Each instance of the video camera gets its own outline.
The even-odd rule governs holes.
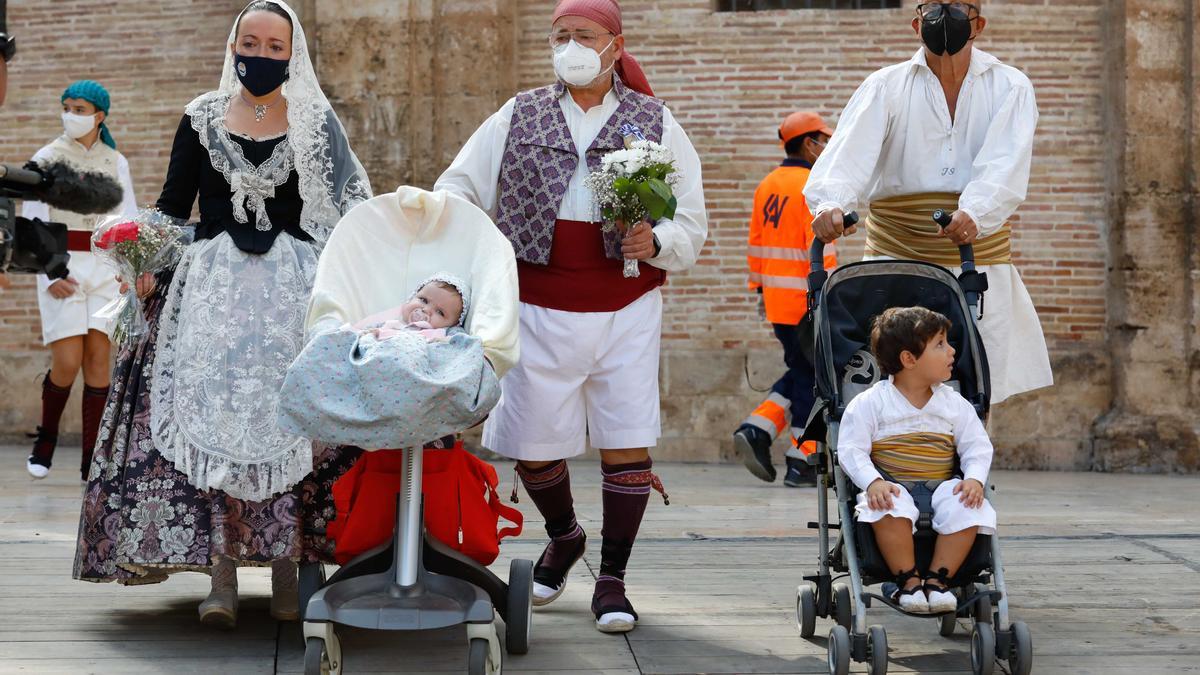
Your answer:
[[[112,212],[122,203],[123,189],[115,179],[99,173],[81,172],[64,163],[48,163],[44,168],[31,161],[21,168],[0,163],[0,273],[45,274],[52,279],[66,278],[69,262],[67,227],[60,223],[49,223],[17,216],[14,199],[36,199],[56,208],[84,214],[102,214]]]

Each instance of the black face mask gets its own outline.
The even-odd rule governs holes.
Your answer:
[[[288,71],[289,61],[264,57],[257,57],[245,56],[235,53],[235,70],[242,85],[254,96],[263,96],[279,88],[288,78]]]
[[[966,46],[971,37],[972,22],[970,18],[957,16],[947,6],[936,19],[930,20],[926,19],[922,20],[921,35],[924,43],[933,54],[940,56],[948,52],[951,56],[956,54]]]

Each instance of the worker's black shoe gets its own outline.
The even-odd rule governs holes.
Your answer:
[[[784,484],[789,487],[815,487],[817,484],[817,475],[814,467],[808,463],[806,459],[789,457],[786,457],[787,471],[784,480]]]
[[[753,475],[766,482],[773,482],[777,474],[771,460],[770,450],[772,440],[769,435],[756,427],[744,423],[734,434],[734,445],[745,466]]]

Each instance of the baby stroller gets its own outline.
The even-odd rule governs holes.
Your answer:
[[[818,532],[820,554],[817,572],[797,589],[797,628],[805,639],[814,635],[816,617],[835,619],[826,647],[831,675],[846,675],[851,661],[867,662],[872,675],[887,673],[888,663],[886,630],[881,625],[868,626],[867,611],[875,601],[907,614],[884,593],[870,593],[865,587],[891,581],[894,576],[877,547],[871,525],[853,519],[859,488],[841,471],[837,456],[839,423],[849,401],[880,379],[878,367],[870,351],[870,320],[889,307],[920,305],[943,314],[953,323],[948,339],[957,352],[951,385],[971,403],[982,420],[988,412],[990,379],[984,349],[975,322],[987,286],[985,276],[975,270],[973,247],[959,246],[963,272],[957,279],[946,269],[929,263],[897,260],[866,261],[847,265],[828,275],[823,268],[823,242],[817,239],[810,252],[809,305],[814,318],[817,401],[806,428],[805,439],[819,441],[813,460],[821,477],[818,493],[818,522],[807,524]],[[947,585],[960,601],[955,612],[910,615],[937,618],[940,635],[951,636],[959,617],[972,619],[971,650],[972,673],[991,675],[997,658],[1008,661],[1012,674],[1028,675],[1032,661],[1032,638],[1024,622],[1009,623],[1008,599],[997,536],[978,535],[965,561]],[[932,530],[931,490],[913,495],[920,513],[914,538],[918,570],[928,568],[937,534]],[[828,487],[833,484],[838,523],[830,523]],[[939,210],[933,217],[942,227],[949,224],[950,216]],[[850,584],[834,583],[833,571],[849,577]],[[839,531],[836,543],[830,548],[830,529]],[[857,214],[846,214],[849,224],[857,221]]]
[[[341,673],[344,661],[334,624],[381,630],[429,630],[466,623],[469,646],[469,674],[499,674],[502,658],[494,614],[505,620],[505,645],[509,653],[522,654],[528,652],[532,609],[533,562],[513,559],[506,584],[486,567],[426,535],[422,524],[422,449],[405,449],[393,540],[354,558],[326,581],[321,564],[301,565],[300,594],[305,642],[305,674]],[[354,208],[339,224],[326,245],[319,264],[307,324],[310,330],[351,323],[406,301],[413,287],[442,270],[468,281],[473,295],[465,329],[482,340],[484,355],[499,376],[517,361],[518,301],[515,261],[511,246],[482,211],[466,201],[446,193],[401,186],[397,192],[376,197]]]

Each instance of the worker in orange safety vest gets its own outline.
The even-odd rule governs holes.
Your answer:
[[[815,236],[811,227],[813,219],[803,194],[812,166],[834,132],[817,113],[804,111],[790,114],[779,127],[779,137],[787,158],[761,182],[756,190],[749,232],[749,286],[759,294],[759,316],[770,322],[784,350],[784,360],[788,370],[773,386],[770,394],[742,424],[734,434],[734,445],[746,466],[756,477],[772,483],[776,476],[770,450],[773,441],[790,427],[792,443],[786,454],[787,471],[784,482],[788,487],[816,486],[816,474],[805,458],[815,450],[815,444],[798,442],[814,402],[814,368],[801,351],[799,325],[807,310],[807,277],[810,269],[809,250]],[[833,245],[826,245],[824,267],[831,270],[837,264]]]

